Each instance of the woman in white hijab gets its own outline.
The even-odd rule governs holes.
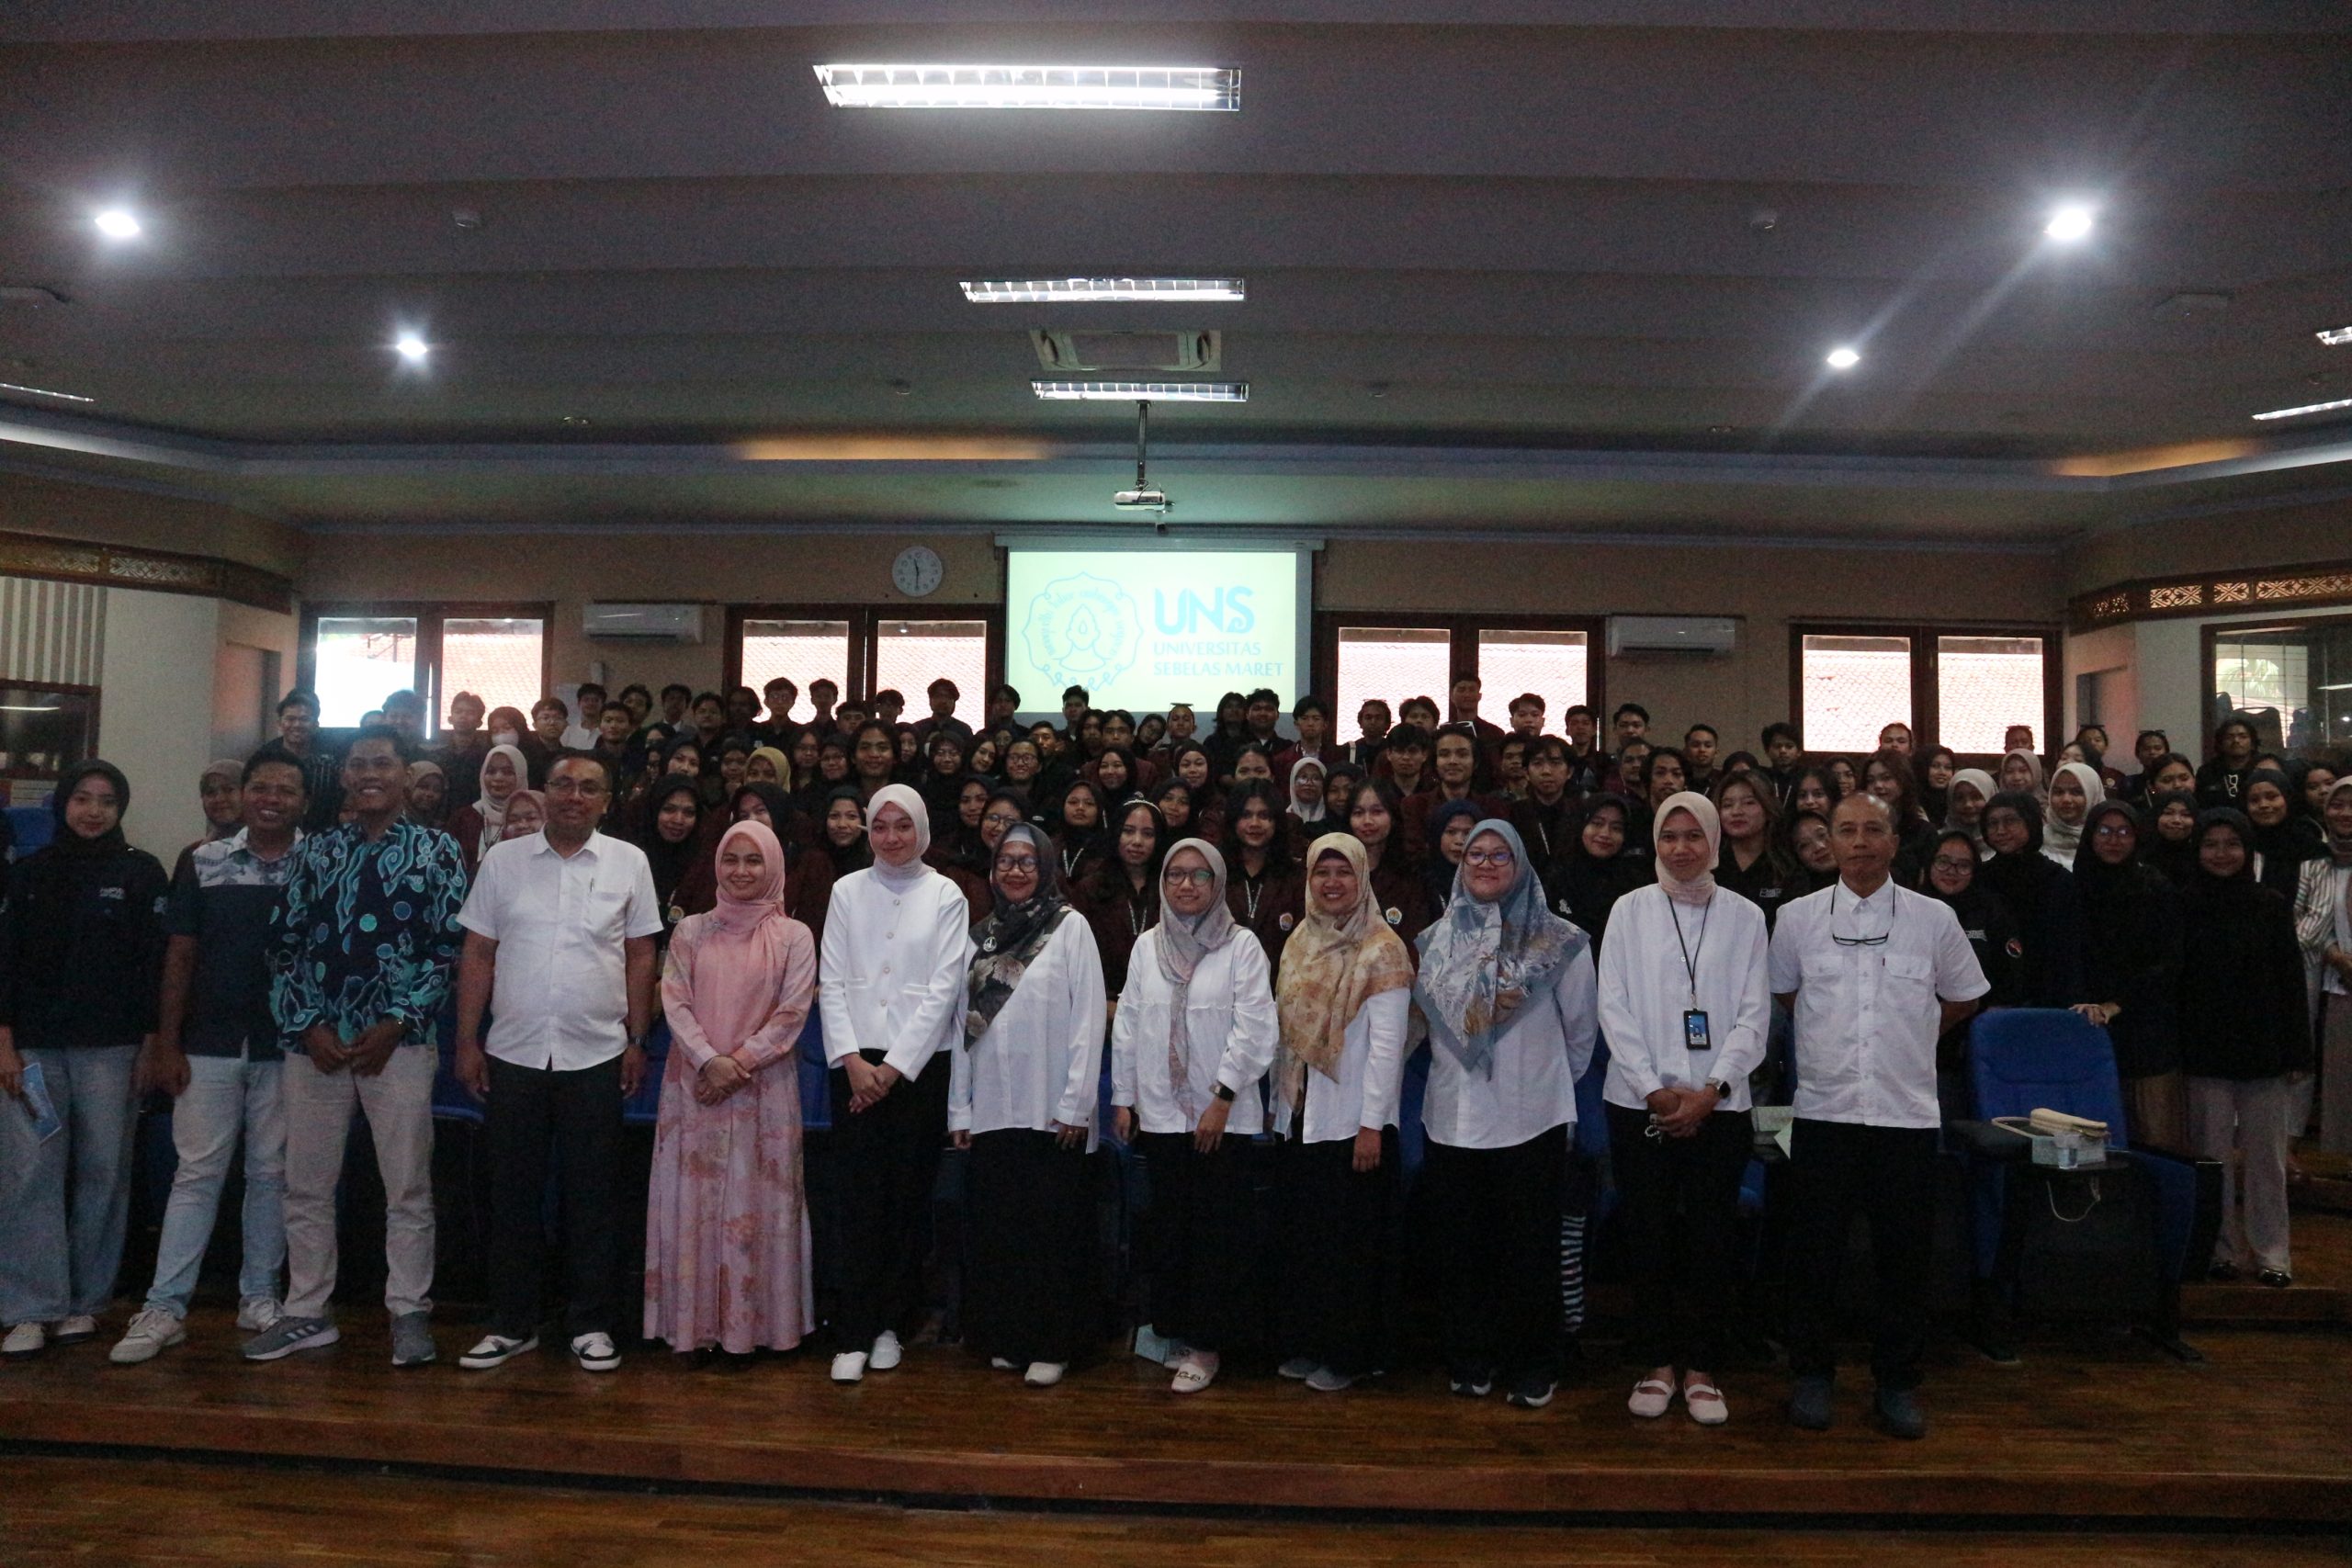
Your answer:
[[[1322,824],[1328,816],[1325,785],[1327,770],[1322,761],[1313,757],[1299,757],[1290,769],[1288,814],[1301,825]]]
[[[1430,1212],[1441,1218],[1444,1352],[1453,1393],[1482,1397],[1500,1380],[1513,1406],[1535,1410],[1551,1402],[1558,1380],[1562,1314],[1561,1201],[1575,1107],[1575,1081],[1590,1063],[1597,1033],[1592,943],[1584,931],[1547,908],[1542,879],[1515,828],[1490,818],[1473,825],[1444,914],[1420,934],[1416,1001],[1429,1025],[1432,1051],[1424,1113]]]
[[[1714,808],[1702,795],[1683,792],[1662,803],[1653,829],[1657,882],[1623,897],[1612,910],[1600,972],[1599,1014],[1611,1054],[1603,1091],[1634,1275],[1635,1356],[1647,1368],[1628,1402],[1633,1415],[1652,1418],[1664,1415],[1679,1391],[1693,1421],[1712,1427],[1728,1419],[1727,1406],[1711,1371],[1723,1364],[1737,1284],[1736,1212],[1739,1185],[1753,1147],[1748,1075],[1764,1060],[1770,1012],[1767,925],[1760,908],[1713,882],[1721,833]]]
[[[482,853],[503,838],[507,808],[515,795],[529,785],[528,761],[516,745],[502,743],[492,746],[484,755],[480,773],[480,796],[449,815],[446,830],[458,841],[469,870],[479,866]]]
[[[831,1079],[833,1134],[842,1186],[842,1286],[832,1379],[846,1383],[900,1364],[903,1330],[911,1328],[922,1310],[922,1266],[928,1250],[930,1201],[945,1134],[951,1059],[964,1010],[969,907],[957,886],[922,862],[931,838],[926,808],[915,790],[893,784],[876,790],[868,804],[867,837],[874,863],[833,883],[820,949],[819,994]]]
[[[1248,1142],[1266,1126],[1258,1086],[1274,1059],[1280,1034],[1267,955],[1258,938],[1239,924],[1227,904],[1227,864],[1217,848],[1197,838],[1175,844],[1162,863],[1159,920],[1137,940],[1111,1032],[1114,1134],[1136,1145],[1149,1174],[1153,1205],[1141,1242],[1153,1330],[1175,1348],[1173,1392],[1189,1394],[1208,1387],[1219,1370],[1219,1349],[1236,1337],[1247,1315]]]
[[[2106,800],[2106,790],[2097,770],[2084,762],[2071,761],[2060,764],[2050,781],[2041,853],[2052,861],[2072,870],[2081,847],[2084,829],[2090,810]]]
[[[1992,775],[1983,769],[1968,768],[1955,771],[1947,790],[1947,814],[1942,829],[1967,833],[1980,861],[1991,853],[1984,836],[1982,819],[1984,809],[1999,789]]]

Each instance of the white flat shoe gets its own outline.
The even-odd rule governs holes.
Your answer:
[[[899,1366],[902,1359],[902,1348],[900,1341],[895,1331],[885,1330],[874,1343],[867,1363],[872,1371],[884,1371],[893,1370]]]
[[[1184,1357],[1178,1365],[1170,1386],[1172,1392],[1182,1394],[1195,1393],[1207,1388],[1214,1381],[1219,1369],[1218,1357],[1193,1353]]]
[[[1653,1419],[1662,1416],[1671,1405],[1675,1391],[1674,1384],[1669,1381],[1652,1376],[1646,1376],[1636,1384],[1628,1401],[1628,1409],[1632,1415],[1646,1419]]]
[[[1681,1390],[1687,1413],[1696,1424],[1711,1427],[1725,1424],[1728,1419],[1728,1407],[1721,1390],[1710,1380],[1702,1378],[1686,1378]]]
[[[1042,1389],[1053,1387],[1062,1381],[1067,1364],[1038,1361],[1029,1364],[1023,1377],[1025,1386],[1035,1389]]]
[[[865,1352],[842,1351],[833,1357],[831,1366],[831,1380],[838,1383],[854,1384],[862,1381],[866,1370],[868,1358]]]
[[[1002,1371],[1012,1371],[1019,1370],[1014,1363],[1008,1359],[1001,1357],[990,1357],[989,1364],[992,1370]]]

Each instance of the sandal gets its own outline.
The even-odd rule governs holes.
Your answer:
[[[1628,1410],[1634,1416],[1647,1419],[1654,1419],[1664,1415],[1670,1406],[1675,1391],[1672,1382],[1654,1376],[1646,1376],[1638,1382],[1628,1402]]]
[[[1711,1380],[1696,1374],[1690,1374],[1685,1377],[1681,1391],[1686,1409],[1693,1421],[1702,1426],[1719,1426],[1728,1421],[1728,1407],[1722,1392]]]
[[[1170,1385],[1171,1392],[1182,1394],[1195,1393],[1208,1387],[1217,1375],[1218,1366],[1215,1359],[1204,1360],[1195,1354],[1188,1354],[1178,1365]]]

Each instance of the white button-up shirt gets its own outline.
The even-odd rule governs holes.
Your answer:
[[[1106,987],[1098,946],[1084,915],[1071,909],[1062,919],[978,1040],[964,1045],[964,1009],[960,1009],[953,1060],[947,1124],[951,1130],[980,1134],[1001,1130],[1051,1131],[1055,1123],[1087,1128],[1090,1151],[1097,1145],[1096,1114],[1107,1010]],[[978,953],[967,936],[967,968]]]
[[[1735,1113],[1752,1108],[1748,1077],[1765,1057],[1770,1021],[1767,922],[1756,903],[1719,886],[1704,909],[1676,905],[1654,884],[1623,897],[1611,909],[1600,969],[1600,1012],[1611,1055],[1602,1095],[1607,1103],[1632,1110],[1645,1109],[1648,1095],[1664,1087],[1694,1088],[1713,1080],[1727,1080],[1731,1092],[1719,1108]],[[1694,1007],[1707,1013],[1712,1049],[1697,1054],[1689,1049],[1684,1015]]]
[[[956,1043],[966,992],[969,906],[957,885],[933,870],[895,889],[868,868],[837,880],[832,886],[820,957],[819,998],[829,1066],[838,1066],[853,1052],[878,1051],[905,1079],[919,1077],[938,1049]]]
[[[1505,1149],[1521,1145],[1550,1130],[1576,1122],[1575,1084],[1590,1064],[1597,1034],[1596,976],[1589,943],[1570,961],[1546,995],[1534,1006],[1514,1016],[1495,1038],[1490,1074],[1468,1072],[1452,1053],[1432,1042],[1430,1074],[1423,1109],[1424,1128],[1430,1140],[1446,1146],[1468,1149]]]
[[[1201,957],[1187,992],[1188,1053],[1183,1065],[1193,1113],[1187,1117],[1176,1096],[1169,1049],[1173,987],[1162,973],[1158,952],[1161,927],[1144,932],[1136,945],[1112,1032],[1113,1104],[1134,1108],[1138,1131],[1153,1134],[1190,1133],[1221,1085],[1234,1092],[1225,1131],[1238,1136],[1253,1136],[1265,1128],[1265,1111],[1257,1089],[1278,1052],[1280,1032],[1268,961],[1260,940],[1246,928],[1237,930],[1223,945]]]
[[[487,1054],[518,1066],[565,1071],[594,1066],[621,1054],[628,1044],[626,939],[655,936],[663,927],[645,852],[632,843],[595,832],[571,856],[560,855],[542,832],[494,844],[484,855],[458,919],[460,926],[498,942]]]
[[[1317,1143],[1353,1138],[1361,1129],[1381,1129],[1396,1123],[1411,996],[1411,989],[1400,986],[1367,999],[1344,1031],[1342,1055],[1334,1065],[1336,1079],[1309,1066],[1304,1073],[1306,1107],[1302,1142]],[[1276,1130],[1287,1136],[1293,1130],[1293,1108],[1276,1083]]]
[[[1899,1128],[1936,1128],[1940,1122],[1936,1091],[1935,1050],[1941,1029],[1940,999],[1961,1001],[1979,998],[1991,988],[1951,907],[1888,882],[1863,899],[1840,881],[1782,907],[1770,941],[1770,987],[1775,994],[1794,993],[1795,1112],[1800,1118]],[[1853,944],[1883,936],[1883,943]]]

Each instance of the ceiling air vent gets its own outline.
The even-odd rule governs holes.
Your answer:
[[[1220,333],[1216,331],[1152,332],[1085,330],[1078,331],[1035,331],[1031,334],[1040,366],[1051,372],[1153,371],[1167,372],[1215,371],[1220,367]]]

